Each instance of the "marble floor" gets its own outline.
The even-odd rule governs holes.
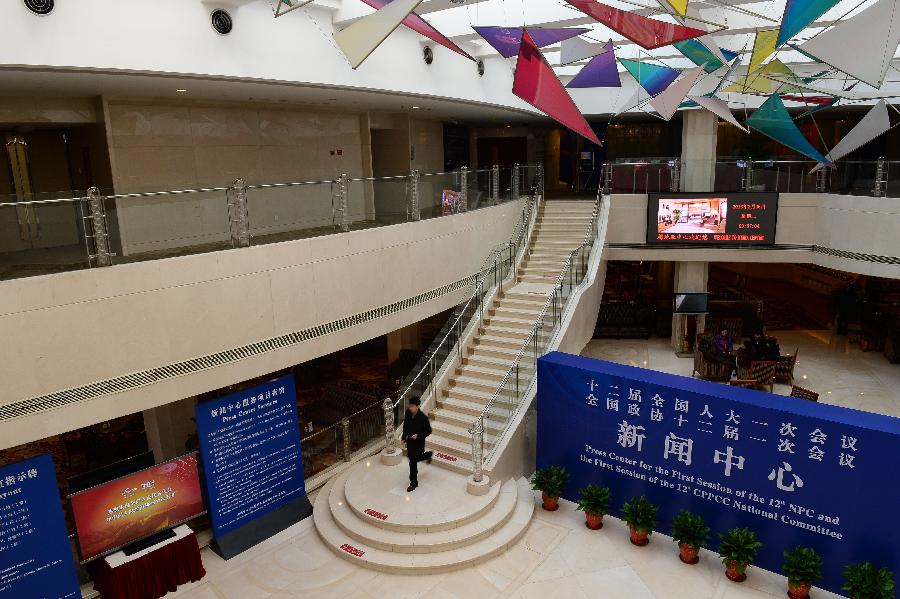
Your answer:
[[[203,555],[208,574],[202,582],[185,586],[165,597],[182,599],[417,598],[491,598],[542,599],[553,596],[568,599],[782,599],[787,591],[785,577],[752,567],[744,584],[728,582],[716,554],[704,551],[699,566],[687,566],[678,561],[676,545],[666,536],[655,533],[649,546],[640,549],[631,545],[623,522],[608,516],[601,532],[585,529],[583,517],[570,502],[562,501],[560,511],[551,513],[538,508],[524,536],[505,553],[477,566],[442,574],[410,576],[388,574],[362,569],[334,555],[321,541],[309,518],[227,563],[205,548]],[[888,363],[880,353],[866,353],[825,331],[787,331],[774,333],[788,352],[800,347],[800,359],[796,371],[798,383],[822,393],[822,402],[900,416],[900,398],[892,391],[900,386],[900,367]],[[676,357],[663,340],[593,340],[584,351],[585,355],[689,376],[693,360]],[[835,599],[837,595],[815,589],[815,599]],[[789,387],[777,386],[776,393],[788,394]]]
[[[857,345],[847,344],[847,336],[836,336],[827,330],[767,331],[778,338],[783,352],[793,354],[799,347],[799,356],[795,371],[795,384],[820,393],[819,402],[900,417],[900,395],[896,391],[900,386],[900,365],[889,363],[881,352],[862,352]],[[591,341],[582,353],[586,356],[687,376],[692,376],[693,358],[679,358],[672,352],[667,339],[654,338],[647,340],[622,340],[604,339]],[[774,393],[786,395],[790,394],[790,385],[775,385]]]

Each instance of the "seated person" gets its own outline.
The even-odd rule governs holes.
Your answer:
[[[767,350],[766,345],[766,340],[760,332],[755,332],[749,341],[750,357],[751,360],[763,360]]]
[[[726,362],[730,365],[729,377],[735,374],[737,369],[736,364],[736,357],[733,353],[733,343],[727,329],[723,329],[720,333],[715,335],[714,340],[715,351],[718,358],[717,362]]]
[[[770,336],[766,341],[765,348],[765,352],[763,356],[763,359],[771,361],[780,361],[782,357],[780,353],[780,346],[776,338]]]

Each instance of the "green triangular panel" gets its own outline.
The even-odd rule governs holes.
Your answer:
[[[676,69],[628,59],[620,59],[621,63],[638,82],[643,89],[651,96],[656,96],[667,88],[679,75],[680,71]]]
[[[815,160],[820,163],[831,164],[804,136],[794,123],[778,94],[772,94],[754,113],[746,122],[747,126],[757,130],[776,141],[790,148]]]

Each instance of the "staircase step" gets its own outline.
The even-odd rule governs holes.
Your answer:
[[[534,323],[534,319],[526,319],[502,316],[491,316],[485,319],[485,323],[489,327],[497,326],[506,329],[520,329],[530,331],[533,327]]]
[[[478,417],[484,410],[487,401],[480,401],[474,400],[468,396],[451,394],[450,396],[444,397],[439,400],[439,408],[458,413],[458,414],[473,417]],[[489,411],[495,418],[504,420],[508,417],[511,404],[502,402],[498,405],[495,404]]]
[[[459,420],[443,419],[439,419],[433,414],[432,422],[433,436],[439,439],[447,439],[470,446],[471,444],[471,434],[468,432],[473,423],[474,419],[470,418],[466,423],[463,418]],[[485,444],[492,446],[496,439],[496,435],[488,434],[486,430],[485,435]]]
[[[457,377],[477,378],[483,381],[496,381],[498,384],[508,370],[508,366],[504,366],[502,362],[497,364],[486,367],[477,365],[466,364],[464,360],[463,366],[456,369],[455,373]]]
[[[360,519],[346,501],[343,492],[343,479],[336,480],[329,494],[329,507],[335,522],[340,529],[355,540],[374,548],[397,553],[435,553],[469,545],[491,534],[511,517],[515,509],[518,498],[518,490],[515,481],[511,480],[498,487],[497,498],[489,510],[478,518],[450,529],[437,531],[400,531],[386,529]]]
[[[463,364],[467,367],[484,368],[488,368],[501,370],[505,373],[509,368],[518,352],[509,354],[509,359],[490,356],[478,356],[471,354],[463,359]],[[531,370],[531,365],[527,363],[522,363],[519,368]]]
[[[470,349],[469,357],[475,359],[484,358],[504,360],[511,364],[518,354],[521,347],[513,348],[480,344]]]
[[[477,337],[476,342],[477,345],[489,345],[513,348],[521,347],[522,343],[528,338],[530,331],[506,330],[490,327]]]
[[[458,389],[462,389],[487,392],[492,393],[497,389],[505,373],[502,373],[496,376],[496,381],[470,376],[454,376],[450,378],[449,385],[451,390]]]
[[[531,520],[534,508],[534,499],[525,480],[520,478],[516,483],[516,502],[511,516],[488,535],[464,546],[436,552],[407,554],[369,546],[349,536],[338,526],[331,511],[324,502],[320,510],[318,499],[314,517],[316,527],[323,540],[335,554],[351,562],[364,567],[392,573],[410,573],[419,574],[451,571],[478,563],[504,552],[523,535]],[[330,492],[330,487],[321,492]]]
[[[464,430],[467,436],[466,440],[470,441],[471,438],[467,431],[474,425],[474,417],[441,408],[432,412],[432,425],[438,422]],[[485,419],[484,424],[486,438],[490,437],[495,438],[501,433],[505,422],[500,422],[499,419]]]

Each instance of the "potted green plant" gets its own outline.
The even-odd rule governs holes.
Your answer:
[[[546,468],[536,470],[531,480],[532,489],[542,491],[543,509],[550,511],[555,511],[559,508],[558,503],[559,498],[569,481],[570,475],[564,468],[556,466],[549,466]]]
[[[850,320],[857,308],[859,301],[856,287],[852,282],[835,288],[828,294],[827,299],[828,306],[832,312],[834,318],[836,335],[846,335],[848,331],[848,325]]]
[[[721,541],[718,552],[726,568],[726,575],[729,580],[736,582],[743,582],[746,578],[746,570],[754,561],[758,551],[762,546],[755,533],[747,528],[734,528],[721,535]]]
[[[813,583],[821,577],[823,559],[811,548],[799,546],[783,554],[785,560],[782,569],[788,580],[788,594],[791,599],[807,599]]]
[[[623,518],[630,530],[630,539],[631,543],[637,546],[646,546],[649,542],[649,537],[655,527],[658,508],[643,496],[634,499],[622,505]]]
[[[702,517],[682,509],[674,518],[672,524],[672,538],[678,544],[680,552],[679,557],[684,564],[695,564],[699,562],[699,549],[706,546],[710,533],[710,528]]]
[[[585,512],[586,520],[585,524],[590,529],[597,530],[603,527],[602,519],[607,512],[610,496],[610,488],[603,486],[589,484],[581,490],[579,499],[577,509]]]
[[[845,583],[842,588],[850,595],[851,599],[893,599],[895,586],[892,572],[886,568],[877,569],[873,564],[867,562],[847,566],[844,571]]]

